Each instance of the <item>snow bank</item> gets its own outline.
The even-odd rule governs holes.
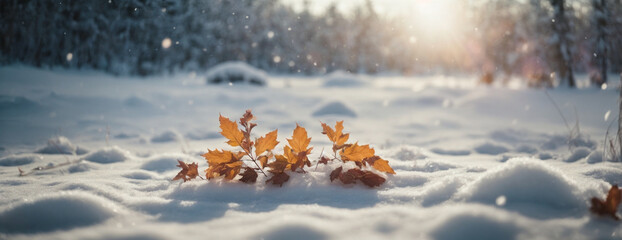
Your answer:
[[[120,148],[116,146],[112,147],[108,147],[94,152],[87,155],[83,158],[88,161],[93,162],[104,164],[108,164],[113,163],[127,161],[130,157],[129,151]]]
[[[328,115],[344,116],[349,117],[357,117],[356,113],[344,104],[341,102],[331,102],[326,104],[317,110],[312,114],[312,116],[317,117]]]
[[[471,154],[471,151],[467,150],[453,150],[437,148],[434,148],[430,150],[437,154],[443,155],[460,156],[466,156]]]
[[[591,152],[587,157],[587,162],[590,163],[595,163],[602,162],[604,157],[603,154],[604,153],[600,150],[598,150]]]
[[[88,151],[73,144],[67,138],[63,136],[58,136],[60,137],[50,138],[48,141],[46,146],[36,151],[37,153],[48,154],[74,154],[74,153],[79,155],[86,154]]]
[[[257,85],[261,86],[266,85],[267,81],[267,74],[263,71],[258,69],[243,62],[226,62],[215,66],[208,70],[206,74],[207,84],[221,84],[226,83],[241,84],[239,83],[246,84]]]
[[[69,229],[97,224],[102,222],[114,216],[116,211],[115,206],[109,201],[84,192],[63,192],[63,193],[37,198],[33,200],[27,200],[0,212],[0,232],[9,233],[31,233],[46,232]]]
[[[585,199],[577,185],[560,172],[541,161],[527,158],[519,158],[510,160],[496,169],[487,171],[478,179],[466,187],[461,193],[464,198],[468,200],[490,204],[495,204],[497,199],[502,196],[506,199],[507,205],[520,205],[538,208],[547,207],[553,209],[586,209]],[[519,211],[524,214],[529,215],[538,214],[533,212],[533,208],[529,209],[520,209]]]
[[[206,162],[200,158],[195,158],[190,156],[186,154],[176,153],[165,153],[163,154],[159,154],[151,157],[145,161],[145,162],[141,167],[141,169],[150,171],[159,172],[164,172],[172,170],[178,170],[179,168],[175,166],[178,164],[177,159],[186,162]]]
[[[433,239],[440,240],[461,239],[468,240],[493,239],[516,239],[519,233],[523,231],[519,225],[513,221],[511,219],[507,214],[502,214],[498,211],[481,211],[478,213],[466,210],[455,214],[448,218],[431,231],[431,236]]]
[[[590,155],[591,151],[589,148],[585,147],[578,147],[573,150],[572,154],[565,159],[566,162],[574,162],[582,159],[588,157],[586,156]]]
[[[361,87],[367,85],[366,82],[355,75],[341,70],[337,70],[328,74],[324,77],[325,79],[323,86],[326,87]]]
[[[481,154],[494,155],[505,153],[509,151],[509,149],[504,146],[490,143],[485,143],[481,145],[480,145],[475,148],[475,151]]]
[[[431,161],[426,161],[425,164],[415,166],[414,170],[416,171],[427,172],[434,172],[448,170],[456,167],[453,165],[441,162]]]
[[[165,131],[160,134],[156,135],[151,138],[151,142],[154,143],[161,143],[177,141],[180,137],[178,133],[171,131]]]
[[[98,169],[91,164],[86,162],[81,162],[71,166],[67,169],[69,173],[76,173],[85,172],[89,171],[93,169]]]
[[[19,166],[29,164],[42,159],[42,157],[36,155],[32,155],[28,154],[29,155],[14,155],[1,158],[0,159],[0,166]]]

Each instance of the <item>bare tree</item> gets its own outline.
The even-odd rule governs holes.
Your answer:
[[[554,10],[552,22],[553,37],[551,40],[554,48],[553,51],[554,59],[556,59],[556,65],[559,75],[560,82],[567,82],[570,87],[575,87],[575,81],[572,66],[573,66],[572,62],[571,39],[570,25],[565,12],[565,0],[549,0]]]
[[[603,84],[607,82],[607,65],[608,43],[607,39],[608,31],[608,17],[607,0],[592,0],[593,12],[593,25],[596,31],[596,39],[595,43],[596,45],[595,49],[596,49],[595,55],[597,63],[600,68],[600,84]]]

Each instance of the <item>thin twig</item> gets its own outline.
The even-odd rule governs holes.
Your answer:
[[[554,106],[556,109],[558,113],[561,117],[562,118],[565,125],[570,133],[571,133],[571,129],[566,119],[556,101],[551,97],[546,89],[545,88],[545,93],[548,98]]]

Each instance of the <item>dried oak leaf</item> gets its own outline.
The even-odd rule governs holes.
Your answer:
[[[280,185],[281,188],[283,184],[289,180],[289,175],[284,172],[280,172],[278,173],[274,173],[274,174],[271,178],[266,181],[266,183],[271,182],[275,185]]]
[[[187,164],[179,160],[177,160],[179,164],[176,166],[182,168],[178,174],[172,179],[173,181],[181,179],[185,182],[195,178],[198,176],[198,164],[196,163]]]
[[[259,156],[265,152],[274,149],[279,142],[277,140],[276,142],[277,136],[277,131],[279,130],[275,130],[267,134],[263,137],[260,137],[260,138],[256,140],[255,146],[255,150],[256,156]]]
[[[344,148],[341,152],[340,154],[343,160],[346,161],[362,162],[364,159],[369,158],[375,156],[375,152],[374,149],[369,147],[369,145],[358,145],[358,143],[354,144]]]
[[[229,139],[228,144],[234,147],[239,146],[243,143],[244,138],[245,138],[243,133],[238,127],[236,123],[237,122],[232,121],[229,119],[220,115],[219,118],[220,125],[221,131],[220,133],[226,138]]]
[[[239,175],[243,177],[238,181],[242,182],[247,183],[255,183],[258,176],[257,172],[252,168],[248,167],[244,167],[245,171]]]
[[[617,220],[621,219],[616,215],[617,209],[620,203],[621,197],[621,192],[617,185],[613,185],[609,191],[605,201],[595,197],[591,199],[592,207],[591,205],[590,211],[598,215],[608,215]]]
[[[342,132],[344,127],[343,126],[343,122],[345,121],[343,121],[336,122],[334,131],[331,127],[324,123],[321,123],[321,124],[323,128],[323,134],[327,135],[327,136],[334,144],[335,145],[339,146],[345,144],[349,137],[349,134],[343,134]]]

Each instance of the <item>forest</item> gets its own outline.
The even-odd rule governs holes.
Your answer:
[[[575,73],[589,74],[593,81],[605,82],[607,73],[619,73],[622,69],[622,0],[550,0],[508,1],[494,0],[472,1],[454,1],[447,6],[446,17],[461,24],[433,33],[426,30],[430,28],[444,28],[420,20],[417,15],[427,13],[417,10],[409,14],[378,14],[376,5],[384,3],[367,1],[346,14],[333,4],[320,13],[312,13],[306,4],[300,11],[278,0],[203,1],[199,0],[180,1],[168,0],[148,1],[144,0],[52,1],[22,0],[7,0],[0,3],[0,64],[20,63],[40,67],[58,67],[100,70],[118,75],[136,75],[143,76],[181,71],[203,71],[219,63],[229,61],[243,61],[269,72],[280,73],[322,74],[340,69],[356,73],[383,74],[441,74],[466,73],[507,79],[513,75],[533,80],[555,75],[562,81],[569,81]]]

